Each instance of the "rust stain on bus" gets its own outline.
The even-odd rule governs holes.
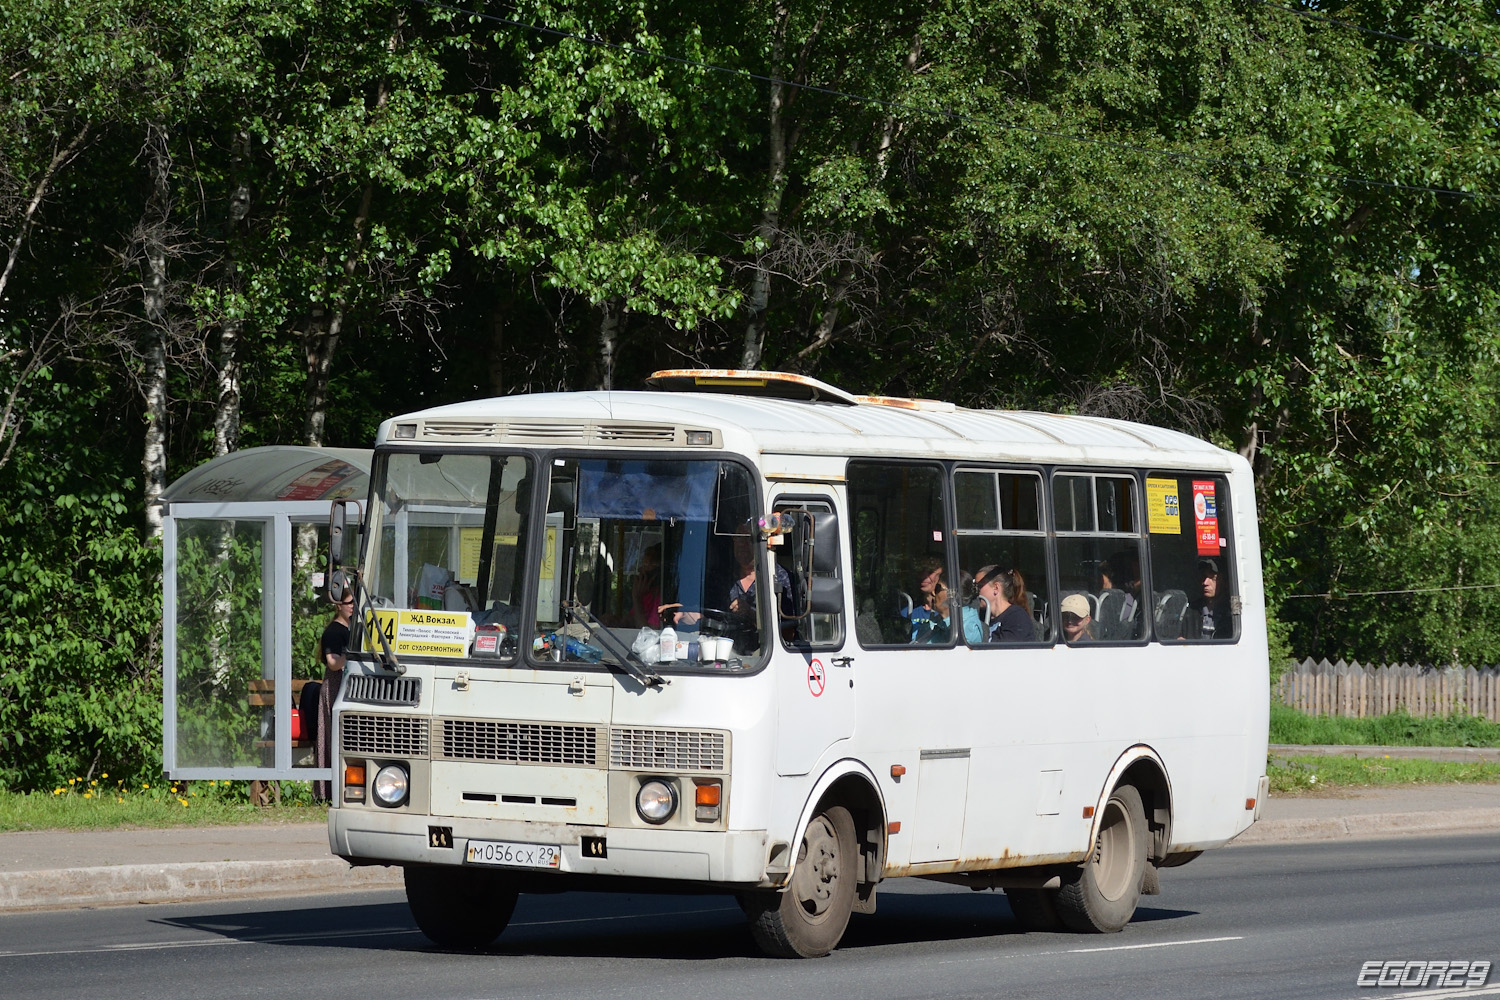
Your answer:
[[[1086,859],[1087,851],[1034,855],[1011,854],[1007,847],[997,856],[977,856],[948,861],[916,863],[901,865],[886,864],[883,869],[883,877],[917,876],[971,872],[977,873],[1016,868],[1027,868],[1035,866],[1078,863]]]

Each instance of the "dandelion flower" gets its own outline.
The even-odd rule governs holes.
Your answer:
[[[148,784],[143,784],[143,789],[150,789],[151,786]]]
[[[85,792],[83,796],[83,797],[87,799],[92,797],[92,792]]]
[[[107,779],[108,777],[107,771],[106,773],[101,773],[101,778]]]
[[[55,789],[53,794],[56,795],[60,795],[62,791],[60,787]]]
[[[189,804],[187,800],[179,797],[178,800],[183,807],[187,807]]]

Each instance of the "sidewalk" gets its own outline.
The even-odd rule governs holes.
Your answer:
[[[0,912],[30,909],[348,891],[371,888],[399,888],[402,884],[400,868],[353,867],[329,854],[326,828],[322,823],[93,832],[48,831],[0,834]],[[1333,797],[1274,798],[1264,804],[1259,822],[1232,843],[1240,845],[1500,830],[1500,788],[1500,784],[1421,786],[1360,790]]]

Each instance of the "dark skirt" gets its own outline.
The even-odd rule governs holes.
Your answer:
[[[331,751],[332,735],[331,709],[338,696],[344,672],[340,670],[327,672],[319,693],[315,749],[315,761],[318,768],[330,768],[333,764]],[[314,800],[321,802],[332,801],[332,782],[319,780],[314,782]]]

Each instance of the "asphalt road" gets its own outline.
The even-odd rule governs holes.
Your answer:
[[[1500,994],[1500,837],[1492,835],[1237,847],[1212,852],[1184,868],[1163,872],[1163,896],[1145,898],[1134,923],[1118,936],[1021,933],[1001,893],[977,892],[914,880],[895,880],[880,888],[878,914],[856,916],[839,951],[823,960],[789,961],[759,957],[738,907],[726,896],[523,896],[511,925],[491,952],[480,955],[441,953],[415,931],[400,893],[374,891],[347,895],[22,913],[0,916],[0,997],[39,998],[357,997],[361,999],[480,997],[774,998],[1042,997],[1283,998],[1406,997],[1414,989],[1360,989],[1354,984],[1362,963],[1374,959],[1486,959],[1498,965],[1487,989],[1462,991],[1465,997]]]

